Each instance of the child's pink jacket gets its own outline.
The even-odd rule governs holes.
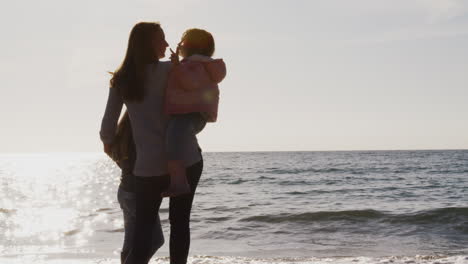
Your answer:
[[[209,57],[198,55],[193,55],[181,61],[179,65],[173,67],[169,76],[167,90],[166,88],[165,108],[166,114],[182,114],[196,112],[200,112],[207,117],[207,122],[215,122],[217,118],[219,99],[219,90],[218,85],[224,78],[226,74],[226,67],[223,59],[213,59]]]

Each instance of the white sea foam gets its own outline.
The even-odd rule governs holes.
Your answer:
[[[216,256],[195,256],[188,259],[188,264],[468,264],[468,256],[464,255],[452,256],[421,256],[417,256],[383,257],[376,258],[366,257],[337,257],[315,258],[256,258],[238,257]],[[0,263],[5,264],[28,264],[32,263],[39,264],[117,264],[121,261],[117,259],[60,259],[62,258],[49,259],[39,256],[26,256],[12,259],[8,258],[0,258]],[[169,257],[163,258],[154,258],[149,264],[164,264],[169,263]]]

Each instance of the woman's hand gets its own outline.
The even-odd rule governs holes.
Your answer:
[[[104,144],[104,152],[108,155],[110,156],[112,151],[111,150],[111,146],[113,145],[109,144]]]

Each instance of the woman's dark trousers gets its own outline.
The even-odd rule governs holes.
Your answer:
[[[131,264],[147,264],[151,255],[151,248],[152,238],[151,231],[157,218],[159,209],[162,201],[161,193],[168,188],[170,181],[169,174],[164,176],[146,177],[136,177],[136,227],[134,244],[133,249],[126,263]],[[197,186],[203,169],[203,161],[201,161],[187,168],[187,176],[191,189],[191,193],[172,198],[170,198],[169,207],[170,233],[170,264],[186,264],[190,245],[190,215],[195,192]]]

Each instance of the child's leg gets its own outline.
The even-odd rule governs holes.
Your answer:
[[[171,181],[169,189],[161,195],[165,197],[168,196],[173,197],[190,193],[190,187],[186,178],[185,167],[183,163],[184,158],[185,148],[188,144],[189,139],[197,133],[203,128],[200,121],[199,114],[195,113],[191,114],[173,115],[169,122],[166,137],[166,146],[168,157],[168,169]]]
[[[169,121],[167,130],[166,139],[166,149],[168,156],[169,160],[183,160],[184,150],[185,146],[188,144],[188,140],[193,136],[197,134],[202,131],[206,124],[206,120],[202,116],[200,113],[191,113],[187,114],[172,115]]]

